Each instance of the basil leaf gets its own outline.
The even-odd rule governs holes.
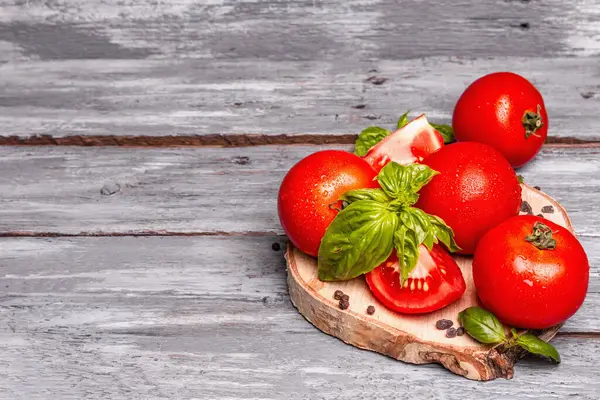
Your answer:
[[[408,113],[409,115],[410,110],[409,110],[403,114],[399,119],[397,125],[397,129],[400,129],[406,125],[410,122],[408,118]]]
[[[493,314],[479,307],[470,307],[459,313],[459,320],[461,324],[465,329],[469,335],[479,342],[487,344],[493,344],[502,343],[507,340],[505,334],[503,326]]]
[[[411,176],[409,177],[411,183],[410,186],[413,191],[418,192],[422,187],[426,185],[432,180],[434,176],[440,173],[432,169],[428,166],[424,164],[413,164],[409,166],[408,165]]]
[[[517,175],[518,182],[521,184],[525,183],[524,182],[524,177],[521,175]]]
[[[429,215],[430,221],[433,228],[433,232],[437,239],[439,239],[447,248],[451,252],[455,252],[461,250],[461,248],[455,242],[453,230],[440,218],[434,215]]]
[[[345,192],[339,199],[350,204],[357,201],[364,200],[371,200],[376,201],[382,203],[388,203],[391,199],[380,189],[358,189]]]
[[[431,180],[438,172],[433,170],[426,165],[422,164],[413,164],[404,166],[392,161],[385,165],[377,176],[380,186],[387,195],[400,201],[404,204],[413,205],[418,199],[417,192]]]
[[[320,280],[327,281],[350,279],[372,270],[386,260],[390,255],[393,249],[394,233],[397,229],[399,224],[398,216],[387,208],[387,204],[383,204],[373,200],[359,200],[349,205],[340,212],[327,229],[320,245],[318,256],[318,276]]]
[[[355,150],[354,152],[357,156],[364,157],[371,148],[392,132],[388,130],[377,126],[372,126],[365,129],[360,133],[358,138],[355,144]]]
[[[432,250],[434,244],[438,242],[436,238],[434,228],[430,221],[430,215],[426,213],[420,209],[411,207],[407,210],[414,225],[411,227],[415,232],[420,244],[424,244],[429,250]],[[401,218],[402,221],[402,215]]]
[[[442,136],[444,140],[444,143],[447,144],[452,143],[456,141],[454,134],[454,132],[452,126],[443,124],[438,124],[430,123],[431,126],[439,132]]]
[[[540,355],[545,356],[550,358],[557,363],[560,363],[561,359],[559,354],[555,347],[530,333],[526,333],[521,335],[516,339],[516,343],[521,347],[531,353]]]
[[[400,285],[407,279],[409,274],[413,271],[417,264],[419,257],[419,244],[415,232],[409,229],[405,225],[401,225],[395,233],[394,236],[394,246],[395,246],[399,262],[400,270]]]

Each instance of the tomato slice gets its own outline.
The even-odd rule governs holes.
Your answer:
[[[400,129],[397,130],[382,140],[377,144],[371,148],[364,158],[376,171],[380,171],[389,161],[394,161],[403,165],[408,165],[416,162],[420,162],[426,157],[440,148],[444,145],[443,138],[440,133],[431,126],[423,114]]]
[[[428,313],[442,308],[459,299],[465,291],[466,285],[459,267],[450,254],[439,245],[435,245],[431,252],[422,244],[419,249],[419,262],[402,286],[400,284],[398,259],[395,252],[382,264],[370,272],[366,274],[366,280],[370,289],[377,299],[387,307],[400,313],[413,314]]]

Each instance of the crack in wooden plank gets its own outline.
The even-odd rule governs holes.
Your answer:
[[[111,232],[102,232],[98,231],[92,232],[67,233],[55,232],[12,231],[8,232],[0,232],[0,238],[19,237],[47,237],[51,238],[68,237],[154,237],[158,236],[163,237],[172,237],[176,236],[191,237],[214,237],[218,236],[229,237],[280,237],[284,239],[285,235],[272,231],[242,231],[238,232],[216,231],[182,232],[156,230],[158,231],[152,231]]]
[[[15,136],[0,136],[0,145],[5,146],[110,146],[133,147],[242,147],[269,145],[290,145],[294,144],[313,145],[338,144],[353,144],[358,136],[357,134],[333,134],[317,133],[315,134],[281,134],[277,135],[255,134],[224,134],[167,136],[117,136],[95,135],[77,135],[61,137],[55,137],[51,135],[41,135],[25,137]],[[600,140],[591,140],[572,137],[548,137],[545,145],[573,145],[600,146]]]
[[[600,339],[600,331],[596,331],[576,332],[568,332],[558,331],[557,336],[564,338],[569,338],[590,339]]]
[[[233,231],[175,231],[159,230],[153,231],[151,230],[143,231],[109,232],[97,231],[72,233],[64,232],[46,232],[24,231],[14,231],[0,232],[0,238],[16,238],[21,237],[25,238],[34,237],[46,237],[50,238],[71,237],[179,237],[241,237],[276,237],[288,239],[286,235],[282,233],[273,231],[241,231],[237,232]],[[598,237],[596,234],[577,234],[578,237],[594,238]]]

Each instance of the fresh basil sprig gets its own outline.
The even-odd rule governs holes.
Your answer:
[[[531,353],[540,355],[545,356],[550,358],[557,363],[560,363],[560,356],[558,352],[555,347],[548,343],[540,339],[534,335],[530,333],[525,333],[518,336],[515,343],[527,351]]]
[[[419,197],[417,192],[431,180],[438,173],[425,165],[415,164],[404,166],[391,161],[380,172],[376,178],[382,188],[378,189],[360,189],[347,192],[339,198],[345,205],[327,229],[320,246],[318,256],[318,271],[319,279],[326,281],[347,280],[368,272],[375,268],[388,258],[395,247],[399,259],[401,284],[417,264],[419,255],[419,246],[423,244],[430,250],[441,241],[452,252],[460,249],[455,243],[452,230],[438,217],[430,215],[413,206]]]
[[[527,332],[520,334],[513,327],[511,330],[512,337],[507,338],[504,328],[500,321],[490,312],[479,307],[470,307],[459,313],[459,321],[469,335],[479,342],[487,344],[499,344],[509,348],[518,346],[531,353],[548,357],[557,363],[560,363],[560,356],[557,350],[550,344],[532,334]]]

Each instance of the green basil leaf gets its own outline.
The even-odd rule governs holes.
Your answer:
[[[479,342],[487,344],[496,344],[505,342],[507,340],[505,334],[503,326],[493,314],[479,307],[470,307],[459,313],[459,321],[469,335]]]
[[[524,182],[524,177],[521,175],[517,175],[518,182],[521,184],[525,183]]]
[[[387,205],[373,200],[360,200],[349,205],[340,212],[327,229],[320,245],[318,256],[318,278],[324,281],[345,280],[350,279],[372,270],[386,260],[392,252],[394,244],[394,233],[397,229],[399,224],[398,216],[388,209]]]
[[[440,173],[432,169],[428,166],[423,164],[413,164],[409,166],[408,165],[411,176],[410,177],[411,184],[410,186],[413,191],[418,192],[422,187],[426,185],[432,180],[434,176]]]
[[[399,262],[400,270],[400,285],[405,281],[416,266],[419,258],[419,244],[415,232],[409,229],[405,225],[401,225],[395,233],[394,236],[394,246],[395,246]]]
[[[389,196],[400,201],[404,204],[413,205],[418,199],[417,192],[431,180],[438,172],[433,170],[426,165],[422,164],[413,164],[404,166],[392,161],[385,165],[376,178],[384,192]]]
[[[455,242],[453,230],[440,218],[434,215],[429,215],[431,224],[433,228],[434,235],[445,245],[450,252],[455,252],[461,250],[461,248]]]
[[[561,359],[559,354],[555,347],[530,333],[526,333],[521,335],[516,339],[516,343],[521,347],[531,353],[540,355],[545,356],[550,358],[557,363],[560,363]]]
[[[435,230],[433,226],[430,221],[430,215],[426,213],[420,209],[411,207],[407,210],[412,220],[413,226],[411,227],[415,232],[419,242],[419,244],[423,244],[430,250],[432,250],[434,244],[438,242],[438,241],[435,235]],[[402,215],[401,218],[402,221]]]
[[[357,201],[364,200],[371,200],[376,201],[382,203],[387,203],[391,201],[390,197],[386,195],[384,191],[380,189],[358,189],[345,192],[339,199],[350,204]]]
[[[439,132],[442,136],[444,140],[444,143],[447,144],[452,143],[456,141],[454,134],[454,132],[452,126],[443,124],[438,124],[430,123],[431,126]]]
[[[371,148],[392,132],[388,130],[377,126],[372,126],[365,129],[360,133],[358,138],[355,144],[355,150],[354,152],[357,156],[364,157]]]
[[[397,129],[400,129],[406,125],[410,122],[408,118],[408,113],[409,115],[410,110],[409,110],[403,114],[399,119],[397,125]]]

